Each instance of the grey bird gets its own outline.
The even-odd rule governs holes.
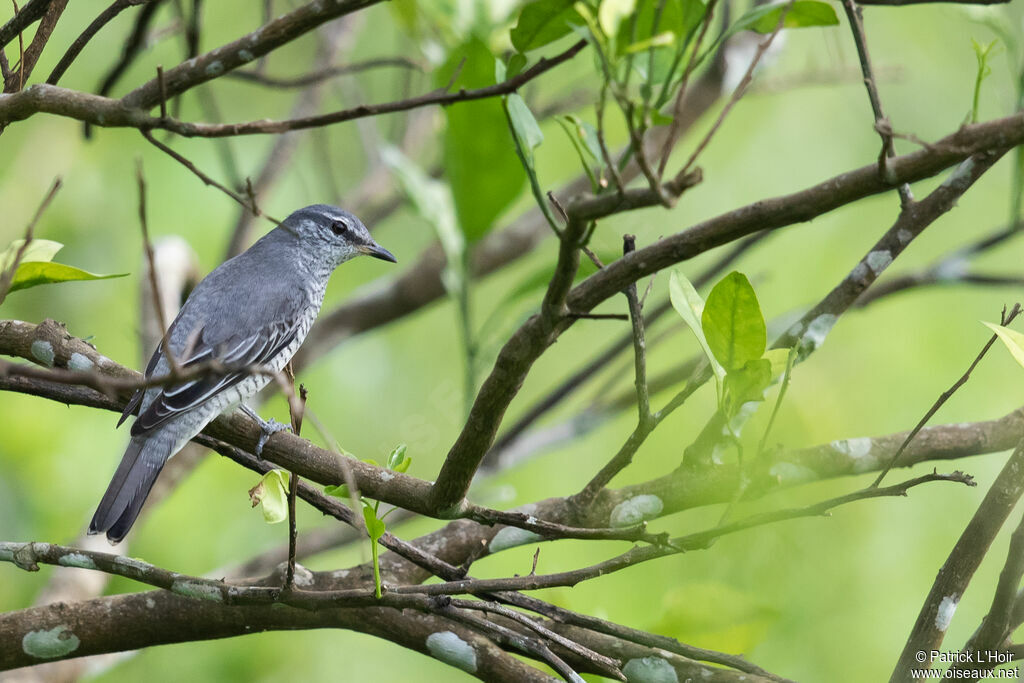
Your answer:
[[[138,390],[125,409],[118,426],[132,414],[139,414],[131,428],[131,440],[89,526],[89,534],[105,533],[111,544],[121,541],[131,528],[164,464],[219,414],[254,395],[273,379],[269,374],[252,373],[244,368],[260,366],[275,372],[284,368],[305,338],[319,312],[330,275],[338,265],[363,253],[393,263],[396,257],[376,243],[360,220],[350,213],[333,206],[318,204],[298,210],[241,254],[221,264],[196,286],[167,330],[164,342],[156,349],[144,373],[147,378],[166,376],[172,368],[164,353],[165,345],[181,369],[215,360],[236,371],[199,377],[190,381]],[[262,436],[257,452],[270,434],[286,427],[272,421],[265,422],[242,404],[242,409],[261,424]]]

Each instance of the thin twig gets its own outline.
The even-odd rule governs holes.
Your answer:
[[[141,157],[136,164],[136,176],[139,195],[138,211],[143,240],[144,252],[147,260],[151,294],[153,298],[153,307],[159,326],[162,335],[160,345],[162,352],[170,367],[170,374],[174,376],[180,374],[181,368],[170,346],[168,332],[168,327],[163,308],[159,280],[156,273],[156,265],[148,228],[146,205],[146,189]]]
[[[18,249],[12,262],[0,275],[0,304],[2,304],[8,294],[18,267],[34,237],[34,230],[43,213],[52,201],[62,184],[62,178],[58,176],[40,204],[26,228],[23,242]]]
[[[863,23],[863,13],[855,0],[843,0],[842,4],[848,19],[858,53],[864,84],[867,90],[875,122],[875,128],[882,140],[882,147],[878,160],[880,176],[887,177],[887,159],[896,156],[891,125],[883,111],[869,54]],[[909,206],[914,200],[909,184],[901,184],[898,189],[902,206]]]
[[[951,387],[942,393],[906,437],[893,456],[871,485],[877,487],[892,468],[897,462],[899,458],[916,436],[931,418],[954,393],[970,379],[971,374],[999,337],[993,334],[972,362],[965,373],[958,378]],[[1009,312],[1004,309],[1001,315],[1001,325],[1005,326],[1010,324],[1022,311],[1021,304],[1015,304]]]

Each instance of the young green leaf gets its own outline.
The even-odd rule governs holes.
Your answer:
[[[710,292],[701,317],[702,326],[708,344],[714,355],[727,371],[738,370],[749,361],[761,359],[766,347],[766,325],[753,289],[745,275],[734,270],[719,282]]]
[[[63,243],[44,239],[33,239],[23,253],[20,262],[49,262],[63,248]],[[13,263],[24,242],[22,238],[10,243],[0,254],[0,272],[8,270]]]
[[[386,461],[386,465],[387,469],[399,472],[404,472],[408,469],[411,459],[406,456],[407,444],[399,444],[389,455]]]
[[[598,12],[598,22],[605,35],[609,37],[615,37],[619,29],[619,26],[623,19],[633,14],[637,0],[601,0],[600,6]]]
[[[506,116],[501,103],[495,99],[483,99],[445,108],[444,113],[447,123],[442,141],[444,177],[450,189],[458,226],[468,242],[477,241],[492,229],[498,216],[519,196],[525,180],[518,160],[509,147],[505,124]],[[446,63],[435,71],[434,86],[441,88],[448,87],[453,74],[457,74],[455,82],[450,84],[453,89],[486,87],[495,84],[495,58],[487,44],[478,38],[474,38],[452,50]],[[481,173],[480,168],[487,168],[487,173]]]
[[[838,25],[839,21],[835,11],[830,4],[817,0],[795,0],[791,6],[788,0],[759,6],[746,13],[728,29],[724,38],[743,30],[750,30],[764,34],[773,32],[787,6],[790,7],[784,18],[783,28],[794,28]]]
[[[522,53],[539,48],[561,38],[571,31],[569,21],[577,16],[573,8],[574,0],[535,0],[523,6],[516,24],[510,32],[511,43],[516,50]]]
[[[741,368],[729,371],[726,375],[724,383],[725,400],[727,416],[730,420],[744,403],[764,400],[764,390],[772,383],[772,364],[768,359],[762,358],[749,361]]]
[[[673,306],[677,312],[694,334],[706,356],[715,375],[720,381],[725,375],[725,370],[713,354],[703,331],[700,319],[705,306],[703,300],[688,279],[676,270],[670,274],[670,298]]]
[[[350,498],[350,492],[347,486],[343,484],[341,485],[329,485],[324,487],[324,492],[328,495],[346,500]]]
[[[287,492],[289,473],[279,469],[275,469],[266,473],[254,487],[249,492],[253,508],[261,504],[264,520],[269,524],[275,524],[283,521],[288,518]]]
[[[373,504],[363,502],[363,511],[364,521],[369,535],[372,542],[375,543],[383,536],[386,531],[386,523],[377,517]]]
[[[996,334],[1010,352],[1014,359],[1024,368],[1024,335],[1009,328],[991,323],[987,322],[982,323],[988,327]]]
[[[10,287],[11,292],[41,285],[73,281],[99,280],[126,277],[128,273],[110,274],[95,274],[67,265],[58,263],[33,261],[20,263],[16,271]]]
[[[526,153],[532,158],[532,151],[538,147],[543,141],[544,137],[535,118],[519,94],[513,93],[506,98],[508,113],[513,129]]]

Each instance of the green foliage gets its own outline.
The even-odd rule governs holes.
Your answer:
[[[450,186],[459,225],[467,240],[473,242],[487,233],[503,210],[519,195],[525,179],[504,131],[506,116],[501,103],[496,98],[463,103],[445,110],[447,122],[443,145],[445,177]],[[437,70],[436,86],[444,88],[457,69],[459,74],[452,87],[471,89],[495,84],[494,58],[489,49],[480,39],[474,38],[452,51],[446,64]]]
[[[995,333],[1009,351],[1016,362],[1024,368],[1024,335],[1007,327],[987,322],[982,322]]]
[[[516,24],[510,32],[511,43],[516,50],[523,53],[542,47],[570,33],[570,20],[579,18],[573,6],[575,0],[535,0],[524,5],[520,13]]]
[[[721,280],[711,291],[701,315],[701,324],[709,346],[713,354],[727,371],[741,370],[747,362],[760,359],[766,349],[766,326],[756,295],[747,278],[739,272],[734,271]]]
[[[977,66],[972,103],[972,107],[969,117],[970,123],[977,123],[981,87],[983,82],[991,73],[991,69],[989,61],[993,53],[994,48],[998,42],[998,38],[985,45],[981,44],[972,38],[972,45],[976,58]]]
[[[830,4],[816,0],[795,0],[787,13],[786,9],[790,4],[787,0],[759,6],[749,11],[733,24],[726,33],[727,37],[745,29],[764,34],[773,33],[784,11],[786,13],[783,28],[796,28],[830,26],[839,25],[839,20],[834,9]]]
[[[72,266],[52,262],[53,257],[63,248],[63,243],[42,239],[33,239],[25,250],[12,279],[9,291],[12,292],[41,285],[73,281],[98,280],[125,277],[128,273],[112,274],[97,274],[88,272]],[[7,272],[17,257],[17,253],[24,244],[24,240],[14,240],[0,254],[0,273]]]
[[[503,98],[508,125],[511,131],[517,155],[529,180],[531,191],[540,209],[554,230],[557,224],[545,198],[536,172],[534,150],[543,142],[544,138],[535,118],[520,95],[515,92]],[[501,62],[496,63],[499,73],[503,71]]]
[[[695,336],[709,362],[717,381],[721,381],[725,376],[725,369],[711,350],[702,327],[701,320],[705,304],[703,299],[696,291],[692,284],[681,272],[676,270],[670,274],[670,299],[674,308]]]
[[[375,596],[380,599],[382,592],[382,586],[380,576],[378,542],[387,531],[384,519],[388,513],[380,514],[380,502],[361,496],[359,501],[370,542],[375,582]],[[406,472],[411,464],[412,458],[407,455],[407,444],[401,444],[392,450],[385,461],[386,469],[396,472],[402,473]],[[338,486],[326,486],[324,490],[326,494],[348,500],[352,495],[347,485]],[[376,461],[370,460],[363,461],[379,466]]]
[[[287,494],[289,478],[289,473],[279,469],[273,469],[265,474],[253,488],[248,491],[253,507],[260,505],[266,524],[276,524],[288,519],[288,511]]]

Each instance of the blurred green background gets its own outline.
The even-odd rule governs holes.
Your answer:
[[[935,485],[915,489],[909,498],[871,501],[840,509],[830,518],[794,521],[724,538],[711,549],[666,559],[541,596],[567,607],[707,647],[738,652],[777,674],[803,681],[886,680],[938,568],[1006,458],[1001,453],[943,466],[964,468],[978,479],[978,488]],[[40,115],[8,127],[0,141],[0,246],[19,237],[56,174],[65,182],[35,234],[67,244],[59,260],[96,272],[132,272],[129,278],[43,287],[10,295],[0,317],[36,322],[53,317],[124,365],[139,367],[138,312],[141,253],[134,168],[141,157],[148,181],[150,230],[157,236],[179,234],[195,248],[205,272],[219,264],[239,209],[130,130],[97,130],[88,142],[76,122]],[[640,245],[742,204],[797,190],[876,159],[879,147],[845,17],[837,28],[792,31],[700,160],[706,179],[671,211],[653,208],[600,222],[593,244],[601,252],[617,251],[624,232],[636,233]],[[792,447],[908,429],[967,366],[989,334],[977,321],[997,320],[1002,305],[1022,298],[1020,290],[953,286],[900,294],[842,317],[823,348],[797,369],[772,439]],[[432,480],[461,424],[463,368],[455,306],[445,301],[337,347],[298,378],[310,389],[310,406],[349,452],[380,461],[396,443],[408,443],[413,475]],[[127,441],[113,414],[0,393],[0,540],[66,542],[82,531]],[[167,680],[464,680],[469,676],[421,655],[357,633],[321,631],[260,634],[232,640],[159,647],[139,653],[94,677],[96,681]],[[956,130],[970,110],[976,67],[971,41],[989,42],[995,34],[976,19],[985,11],[1021,26],[1013,7],[968,13],[955,6],[867,8],[865,20],[883,103],[896,130],[932,140]],[[258,477],[214,455],[132,532],[130,554],[176,571],[202,575],[284,542],[285,527],[265,525],[245,493]],[[752,279],[768,319],[815,302],[854,266],[897,215],[898,198],[891,192],[780,232],[736,265]],[[403,117],[337,125],[301,140],[298,155],[261,207],[278,218],[308,203],[341,201],[368,170],[361,135],[397,140]],[[412,38],[395,16],[412,5],[375,6],[364,13],[351,59],[404,55],[425,62],[484,24],[493,50],[502,50],[514,4],[497,2],[426,3],[420,21],[445,26],[432,39]],[[502,508],[575,491],[607,460],[634,426],[631,411],[476,487],[475,500]],[[1005,224],[1010,208],[1011,158],[1007,157],[906,251],[885,277],[918,267]],[[1021,405],[1021,369],[998,347],[933,422],[992,420]],[[624,322],[579,322],[537,363],[510,411],[511,419],[624,329]],[[706,387],[657,431],[615,485],[642,481],[672,470],[713,406]],[[374,71],[346,78],[357,87],[327,89],[322,111],[428,90],[434,76]],[[287,116],[292,95],[222,78],[211,88],[227,121]],[[986,611],[1009,537],[1003,533],[962,600],[945,643],[958,649]],[[489,317],[508,291],[554,259],[550,238],[535,253],[472,287],[475,325]],[[90,44],[61,85],[91,91],[115,59],[132,23],[127,12]],[[434,237],[431,227],[407,206],[371,228],[407,269]],[[204,4],[202,49],[211,49],[259,26],[257,3],[235,1]],[[1021,56],[1000,42],[981,93],[980,120],[1004,116],[1015,109],[1014,77]],[[578,173],[569,140],[549,121],[536,163],[545,190]],[[569,542],[543,545],[538,571],[555,573],[624,551],[622,544]],[[532,104],[596,83],[591,55],[584,53],[524,92]],[[181,40],[173,35],[151,44],[113,92],[118,96],[181,60]],[[393,277],[395,269],[363,259],[339,269],[327,293],[326,312],[375,279]],[[104,3],[70,4],[36,72],[39,81]],[[0,565],[0,610],[28,607],[51,571],[31,574]],[[817,501],[867,484],[867,476],[789,490],[748,506],[752,510]],[[497,313],[497,325],[483,340],[483,366],[539,299],[535,296]],[[316,41],[309,35],[270,57],[269,72],[295,75],[309,69]],[[494,577],[529,571],[532,546],[480,560],[473,574]],[[228,141],[243,175],[254,175],[273,139],[256,135]],[[214,141],[173,139],[172,145],[216,178],[225,177]],[[696,352],[690,336],[677,334],[652,348],[650,363],[656,372]],[[716,508],[677,514],[652,525],[677,534],[707,527],[722,513]],[[308,561],[312,569],[334,569],[367,559],[362,544]],[[1021,268],[1019,241],[979,261],[996,272]],[[419,163],[436,164],[445,115],[439,111]],[[676,163],[685,159],[718,112],[716,108],[681,142]],[[393,529],[409,540],[440,525],[422,519]],[[181,119],[205,120],[194,92],[183,96]],[[583,408],[592,392],[585,391],[548,419],[564,419]],[[533,204],[526,187],[498,226]],[[307,508],[300,510],[301,530],[328,523]],[[286,407],[276,399],[260,412],[284,420]],[[658,276],[652,297],[666,296],[668,277]],[[713,255],[682,266],[692,277]],[[175,16],[164,8],[155,25],[168,28]],[[839,82],[815,85],[816,75],[836,73]],[[114,581],[110,591],[139,590],[129,581]],[[914,186],[919,198],[942,178]],[[625,311],[620,297],[601,310]],[[579,114],[593,121],[592,99]],[[626,138],[615,128],[615,147]]]

